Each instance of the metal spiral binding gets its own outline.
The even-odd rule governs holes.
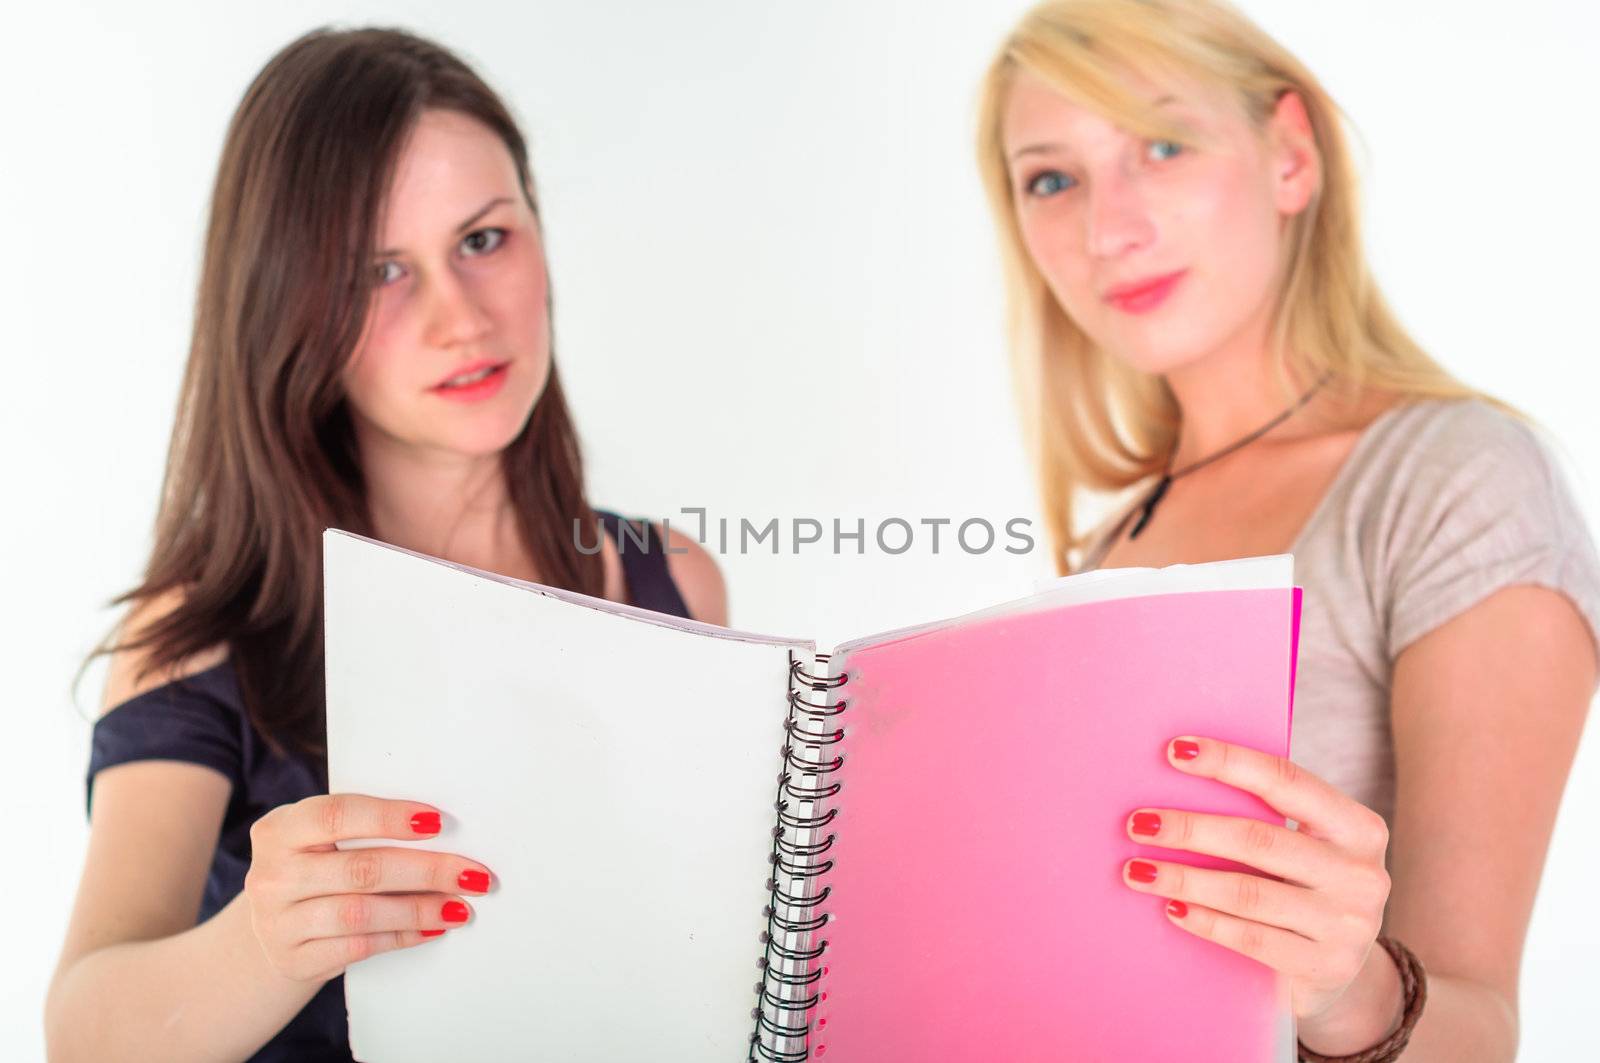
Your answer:
[[[759,938],[766,950],[758,963],[763,978],[755,987],[757,1002],[750,1015],[757,1025],[750,1036],[749,1060],[770,1063],[802,1063],[811,1057],[807,1039],[812,1025],[807,1015],[820,999],[814,989],[822,974],[817,962],[828,946],[818,935],[830,917],[821,908],[831,893],[830,887],[815,888],[835,864],[826,857],[836,836],[825,832],[838,815],[838,808],[821,806],[839,793],[840,783],[829,778],[843,766],[843,756],[833,751],[846,733],[835,718],[846,709],[846,701],[832,693],[846,684],[847,676],[823,676],[830,655],[817,654],[813,674],[791,653],[789,703],[776,804],[777,818],[769,860],[774,869],[766,885],[772,897],[764,909],[768,925]]]

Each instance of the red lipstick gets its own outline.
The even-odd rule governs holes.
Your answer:
[[[507,376],[509,363],[481,359],[458,368],[448,377],[430,389],[432,393],[451,400],[469,402],[483,400],[497,393],[503,385]]]
[[[1138,314],[1152,310],[1161,304],[1175,288],[1188,271],[1180,270],[1169,274],[1147,278],[1114,286],[1105,292],[1104,298],[1107,303],[1126,312]]]

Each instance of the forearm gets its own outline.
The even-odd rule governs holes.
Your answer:
[[[140,1061],[158,1058],[171,1063],[235,1063],[250,1056],[304,1007],[322,983],[287,979],[270,966],[252,931],[247,900],[241,894],[205,923],[170,937],[111,945],[83,956],[59,974],[46,1007],[46,1032],[51,1063]]]
[[[1513,1063],[1518,1037],[1517,1020],[1512,1008],[1499,992],[1475,982],[1439,975],[1430,975],[1428,979],[1428,999],[1403,1056],[1405,1063]]]
[[[1514,1011],[1499,992],[1470,980],[1430,972],[1427,976],[1427,1000],[1402,1057],[1408,1063],[1511,1063],[1515,1056],[1518,1029]],[[1399,973],[1384,948],[1374,946],[1361,975],[1352,984],[1331,1014],[1317,1022],[1300,1025],[1299,1038],[1310,1049],[1328,1056],[1353,1054],[1374,1045],[1398,1028],[1403,1008],[1402,988]]]

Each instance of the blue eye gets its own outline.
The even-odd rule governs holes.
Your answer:
[[[1059,171],[1049,170],[1036,175],[1027,182],[1026,189],[1029,194],[1038,197],[1046,197],[1071,187],[1066,183],[1072,179]]]
[[[502,228],[488,228],[475,231],[463,238],[463,244],[470,246],[474,254],[485,254],[492,251],[505,240],[506,230]],[[494,238],[487,247],[471,243],[478,238],[489,236],[494,233]]]
[[[1170,158],[1180,153],[1184,150],[1183,145],[1175,141],[1169,140],[1157,140],[1151,142],[1151,146],[1152,153],[1159,153],[1160,149],[1165,148],[1171,148],[1170,152],[1163,154],[1158,154],[1157,157],[1161,159]]]

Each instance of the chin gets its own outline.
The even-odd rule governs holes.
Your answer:
[[[1102,344],[1102,349],[1114,359],[1125,364],[1140,373],[1153,376],[1162,376],[1202,361],[1209,349],[1202,344],[1191,342],[1148,342],[1133,344],[1123,341]]]
[[[485,423],[454,434],[453,438],[442,440],[440,444],[463,455],[484,456],[500,453],[517,439],[526,423],[527,417],[514,422],[508,421],[493,424]]]

